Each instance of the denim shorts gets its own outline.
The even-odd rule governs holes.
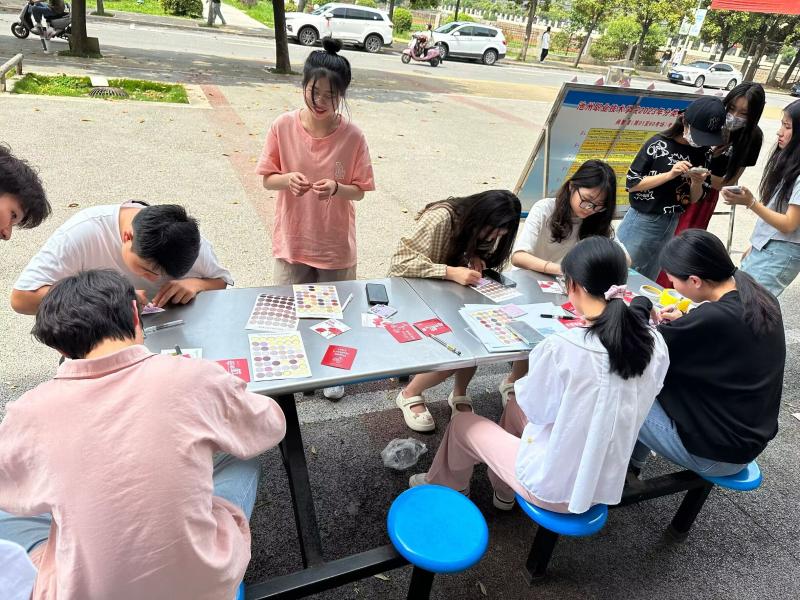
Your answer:
[[[680,219],[680,214],[660,214],[642,213],[631,207],[626,213],[617,231],[617,236],[624,245],[632,261],[632,267],[641,274],[654,281],[660,272],[659,256],[662,249],[673,236]]]
[[[771,240],[760,250],[753,247],[747,257],[742,261],[741,268],[763,286],[776,296],[780,295],[797,276],[800,271],[800,244],[781,240]]]

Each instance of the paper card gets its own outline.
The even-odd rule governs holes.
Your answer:
[[[792,413],[792,416],[796,418],[796,419],[800,421],[800,413]]]
[[[405,343],[422,339],[421,337],[407,321],[394,324],[386,325],[385,328],[399,343]]]
[[[352,369],[351,368],[357,353],[357,349],[336,345],[330,345],[327,350],[321,362],[322,365],[333,367],[346,370]]]
[[[585,325],[584,319],[571,319],[559,318],[558,320],[565,328],[570,329],[577,327],[581,327]]]
[[[231,359],[217,360],[216,362],[222,366],[226,371],[233,375],[238,377],[246,382],[250,382],[250,376],[249,367],[247,359],[240,358],[238,359]]]
[[[388,319],[399,311],[393,307],[387,305],[379,304],[373,306],[369,308],[369,312],[374,314]]]
[[[513,288],[507,287],[491,279],[483,277],[478,283],[468,286],[495,302],[500,302],[517,297],[522,296],[522,293]]]
[[[451,328],[438,318],[434,318],[414,323],[414,326],[422,331],[426,335],[439,335],[451,332]]]
[[[566,311],[576,316],[582,316],[577,310],[573,304],[571,304],[573,303],[569,301],[562,304],[561,307],[562,308]]]
[[[510,318],[515,319],[526,314],[526,312],[518,306],[513,304],[509,304],[501,307],[500,310]]]
[[[295,309],[294,298],[287,296],[281,296],[262,293],[256,299],[245,329],[273,332],[295,331],[298,326],[298,319]]]
[[[623,301],[627,304],[629,304],[636,295],[633,291],[627,289],[624,293],[623,297]]]
[[[565,293],[561,285],[557,281],[545,280],[538,280],[537,282],[542,292],[546,293],[557,294],[565,294]]]
[[[362,313],[361,318],[362,327],[375,328],[383,327],[392,323],[390,319],[374,314],[370,313]]]
[[[330,319],[313,326],[310,329],[325,338],[330,339],[351,329],[349,326],[335,319]]]
[[[149,303],[142,309],[141,314],[144,315],[157,314],[165,311],[165,309],[157,306],[151,303]]]
[[[189,358],[193,358],[202,359],[202,348],[181,348],[181,356]],[[175,348],[170,349],[162,349],[161,352],[162,355],[168,355],[177,356],[178,354]]]
[[[302,285],[293,285],[293,290],[295,309],[298,318],[312,318],[325,319],[332,318],[343,319],[343,310],[339,300],[337,290],[334,285],[320,284],[304,284]]]

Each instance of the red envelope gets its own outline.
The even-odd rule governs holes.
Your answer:
[[[238,358],[240,359],[231,359],[217,360],[216,362],[222,366],[227,372],[240,378],[246,382],[250,382],[250,376],[249,367],[247,359]]]
[[[387,325],[383,328],[388,331],[398,342],[403,343],[422,339],[421,337],[407,321],[394,324]]]
[[[330,345],[327,350],[321,362],[322,365],[348,370],[351,368],[358,350],[358,349],[335,345]]]
[[[414,326],[421,330],[426,335],[439,335],[451,332],[451,329],[443,322],[437,318],[426,320],[414,323]]]

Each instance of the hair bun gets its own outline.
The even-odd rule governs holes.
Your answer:
[[[342,48],[342,43],[340,40],[334,39],[331,37],[325,37],[322,41],[323,48],[328,53],[336,55]]]

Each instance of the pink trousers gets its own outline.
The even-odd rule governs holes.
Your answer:
[[[527,418],[511,395],[499,423],[499,424],[470,412],[458,412],[449,424],[426,478],[429,483],[442,485],[460,491],[468,489],[475,464],[484,463],[489,467],[488,475],[493,488],[500,499],[510,501],[516,492],[528,501],[545,509],[560,512],[567,512],[566,504],[550,504],[537,499],[520,484],[516,476],[516,459],[523,431],[528,422]]]

